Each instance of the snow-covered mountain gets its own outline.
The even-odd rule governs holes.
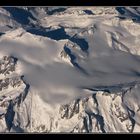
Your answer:
[[[75,133],[79,132],[96,133],[124,132],[129,133],[136,132],[140,132],[140,43],[140,7],[68,7],[1,7],[0,10],[0,132],[44,132],[48,133],[55,132],[62,132]]]

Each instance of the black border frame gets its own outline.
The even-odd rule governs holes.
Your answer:
[[[0,0],[0,5],[3,6],[140,6],[140,0],[33,0]],[[9,133],[3,133],[5,134],[0,134],[0,138],[1,137],[13,139],[15,136],[19,139],[20,138],[26,139],[24,138],[30,138],[34,137],[36,139],[40,138],[40,136],[43,137],[49,137],[53,139],[59,139],[63,137],[61,136],[69,136],[67,137],[71,139],[74,135],[74,138],[78,138],[81,137],[82,139],[86,139],[87,137],[96,138],[96,137],[100,139],[103,135],[104,138],[109,138],[110,136],[114,136],[115,139],[119,138],[123,138],[124,136],[128,136],[128,138],[134,138],[134,136],[139,136],[136,134],[140,134],[140,133],[136,133],[132,134],[126,133],[123,134],[119,133],[114,133],[100,134],[102,133],[96,134],[89,134],[85,135],[85,133],[81,134],[74,134],[54,133],[47,134],[41,133],[27,133],[21,134],[15,133],[17,134]],[[126,134],[128,135],[123,135]]]
[[[140,6],[140,0],[0,0],[0,5],[3,6]]]

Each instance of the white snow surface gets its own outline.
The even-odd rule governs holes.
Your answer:
[[[78,132],[96,133],[117,132],[140,132],[140,93],[140,39],[140,7],[4,7],[0,9],[0,132],[45,132],[49,133],[54,132],[69,132],[73,133]]]
[[[114,14],[108,14],[101,15],[79,15],[75,14],[47,15],[43,18],[38,21],[41,26],[46,27],[56,27],[61,28],[63,25],[66,34],[73,35],[76,33],[79,38],[84,38],[88,43],[88,47],[87,51],[82,50],[77,44],[75,48],[67,46],[76,59],[76,63],[84,70],[84,73],[81,69],[74,67],[70,60],[65,61],[63,60],[68,58],[62,58],[60,54],[64,49],[64,45],[68,42],[68,39],[62,39],[58,40],[52,39],[46,36],[37,35],[29,33],[22,27],[18,27],[17,29],[6,31],[5,34],[0,37],[0,56],[6,55],[13,56],[17,58],[19,63],[19,70],[21,75],[24,75],[24,79],[30,86],[30,91],[37,94],[46,102],[52,104],[62,104],[67,103],[77,98],[91,95],[92,94],[85,89],[90,89],[98,87],[106,86],[110,87],[112,86],[121,84],[125,86],[128,83],[135,82],[139,82],[140,78],[140,58],[139,54],[137,50],[140,50],[140,35],[136,32],[139,30],[140,26],[137,22],[132,24],[127,20],[122,21]],[[77,28],[79,29],[72,30],[73,27]],[[69,26],[69,29],[65,28]],[[94,12],[94,7],[92,9]],[[137,28],[133,27],[137,26]],[[60,35],[58,32],[58,36]]]

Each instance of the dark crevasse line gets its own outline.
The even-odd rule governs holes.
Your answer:
[[[101,115],[97,114],[96,114],[93,112],[85,112],[90,116],[96,117],[95,118],[100,126],[100,128],[102,132],[102,133],[106,133],[105,129],[104,128],[105,123],[104,125],[104,119]]]
[[[95,117],[98,122],[100,126],[101,131],[104,133],[106,133],[106,130],[105,132],[104,127],[105,123],[104,125],[104,120],[102,116],[98,114],[93,113],[92,115]]]
[[[135,70],[132,70],[130,71],[134,73],[132,74],[138,77],[140,77],[140,72],[134,69]]]
[[[106,133],[105,129],[104,128],[105,125],[103,116],[102,116],[99,114],[98,103],[96,96],[96,94],[93,94],[92,97],[93,98],[95,103],[96,103],[97,107],[98,114],[97,112],[96,114],[93,112],[86,111],[86,113],[89,117],[89,123],[91,123],[89,126],[91,127],[89,127],[91,130],[92,127],[92,121],[90,120],[92,116],[93,117],[97,120],[97,122],[99,125],[102,132],[102,133]]]
[[[122,46],[120,47],[124,47],[122,48],[131,54],[130,49],[124,44],[118,40],[117,39],[116,35],[114,33],[110,33],[111,35],[112,43],[112,47],[116,50],[118,50],[118,46],[117,48],[115,44],[116,44],[116,43],[120,45]]]
[[[90,15],[94,15],[94,13],[90,10],[83,10],[86,14]]]
[[[25,100],[30,88],[30,86],[31,85],[27,84],[24,82],[26,85],[26,89],[25,87],[24,93],[22,97],[23,102]]]
[[[140,23],[140,15],[138,15],[132,12],[124,7],[116,7],[116,9],[119,13],[119,15],[120,13],[119,18],[124,19],[129,18],[127,19],[131,19],[134,21],[132,22]],[[138,11],[137,10],[137,9],[133,7],[134,10],[138,12],[139,14],[140,12]]]
[[[89,133],[88,125],[87,121],[88,121],[87,117],[84,117],[83,120],[83,122],[86,132]]]
[[[111,92],[109,88],[111,87],[107,87],[99,86],[98,87],[94,86],[94,88],[86,87],[81,87],[82,89],[86,89],[90,91],[96,92],[97,91],[101,91],[109,93],[111,93]]]
[[[126,105],[125,105],[127,109],[129,118],[132,124],[132,129],[128,131],[131,133],[133,133],[134,128],[136,123],[135,121],[136,120],[132,118],[135,116],[135,112],[132,110]]]
[[[10,131],[11,128],[13,124],[13,120],[15,115],[15,113],[13,109],[14,104],[12,103],[14,102],[10,101],[7,111],[5,115],[5,120],[8,130]]]
[[[51,9],[49,8],[47,12],[48,15],[52,15],[56,13],[63,12],[68,8],[66,8],[60,7],[56,9]]]
[[[87,51],[89,47],[87,41],[85,39],[76,37],[72,37],[71,39],[70,37],[70,41],[74,42],[75,43],[80,46],[81,50],[86,52]]]
[[[71,50],[66,46],[64,46],[64,50],[69,57],[70,57],[71,61],[71,62],[73,65],[74,66],[77,68],[83,73],[87,75],[89,75],[84,68],[83,68],[76,62],[74,61],[76,61],[76,57],[72,54]]]
[[[125,14],[125,7],[116,7],[116,9],[121,15]]]
[[[24,79],[24,75],[22,75],[21,78],[22,80],[26,86],[26,88],[25,88],[23,93],[22,96],[22,100],[23,102],[26,98],[26,97],[28,94],[30,87],[30,85],[26,83]]]
[[[3,36],[1,35],[6,34],[1,32],[0,31],[0,36]]]
[[[17,133],[24,133],[24,130],[18,126],[15,126],[13,123],[12,129]]]
[[[96,103],[96,104],[98,108],[98,102],[96,96],[97,92],[96,94],[93,94],[92,97],[93,98],[95,103]],[[99,110],[98,111],[99,113]]]
[[[131,130],[127,130],[131,133],[135,130],[134,129],[136,122],[134,118],[135,116],[135,112],[131,109],[128,107],[129,106],[125,104],[124,99],[125,94],[127,94],[128,90],[124,92],[123,93],[122,98],[122,102],[123,104],[126,108],[128,113],[128,117],[130,120],[132,124],[132,129]],[[128,89],[131,90],[131,89],[132,88]]]
[[[123,88],[130,87],[132,87],[136,85],[136,84],[140,84],[140,81],[134,81],[129,83],[124,83],[120,84],[122,83],[119,84],[107,86],[100,86],[86,87],[80,87],[83,89],[87,89],[93,91],[102,91],[110,93],[114,92],[118,92],[123,91]]]
[[[88,113],[89,124],[88,128],[89,132],[92,132],[93,127],[92,122],[92,115],[91,117]]]

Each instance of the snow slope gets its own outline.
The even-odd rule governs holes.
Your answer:
[[[6,126],[0,131],[21,132],[103,132],[139,132],[139,101],[140,67],[140,41],[139,8],[103,7],[51,7],[47,8],[17,7],[5,7],[0,9],[1,26],[0,29],[0,59],[4,56],[8,56],[16,58],[17,62],[15,71],[21,76],[26,88],[22,92],[27,94],[23,101],[17,105],[14,98],[7,103],[12,107],[13,119],[8,121],[5,114],[10,114],[8,110],[3,113],[3,107],[0,111],[2,115],[0,125]],[[8,95],[6,89],[2,94]],[[4,123],[10,121],[10,126]],[[23,97],[18,98],[20,101]],[[13,89],[9,89],[11,93]],[[18,95],[22,95],[20,91]],[[5,76],[0,78],[5,78]]]

